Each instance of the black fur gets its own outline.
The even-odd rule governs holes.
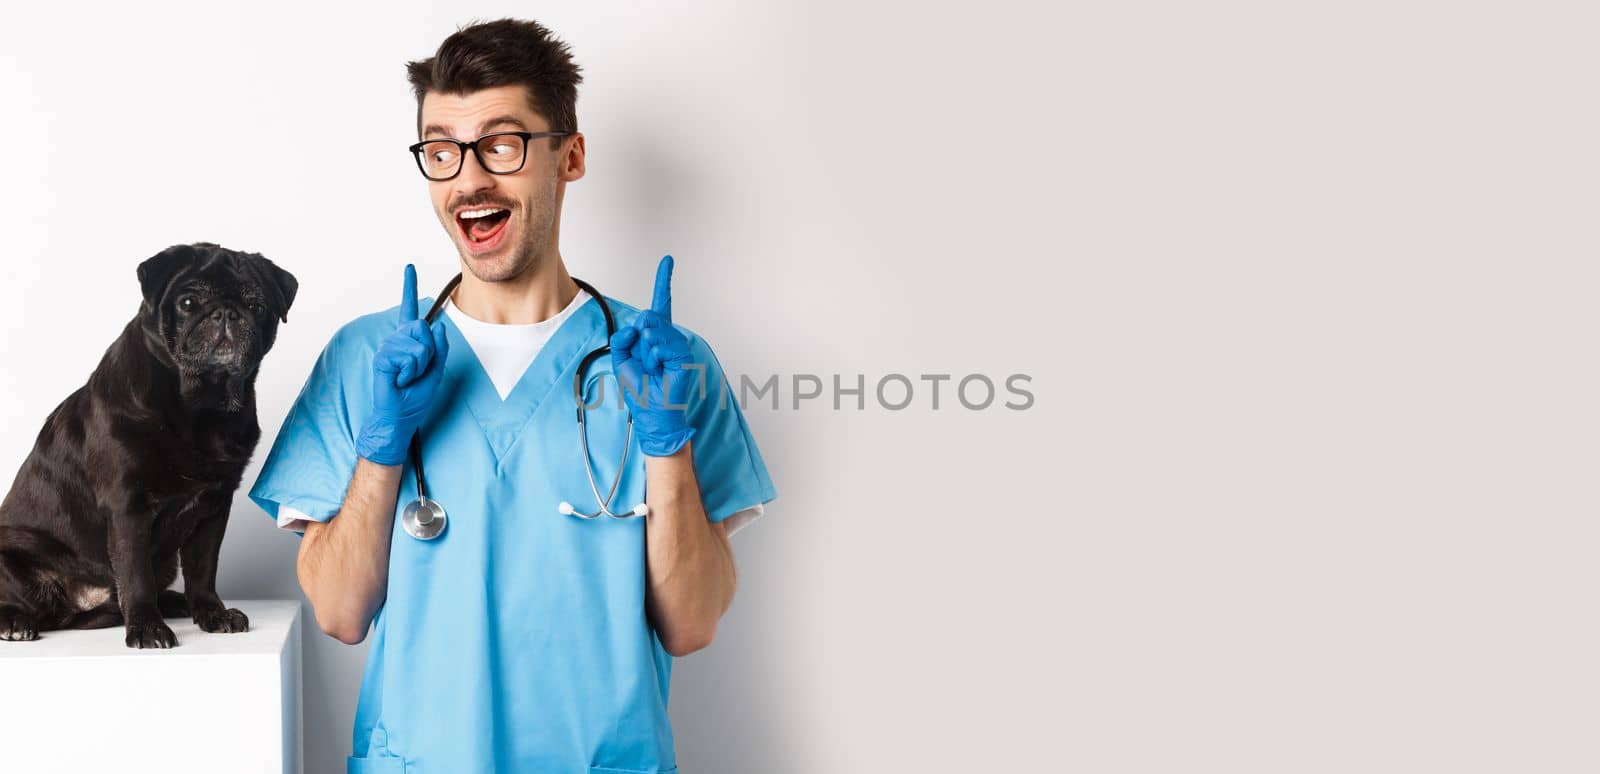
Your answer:
[[[30,640],[51,629],[125,626],[128,647],[173,647],[177,640],[162,618],[190,615],[205,632],[247,631],[247,616],[224,605],[215,591],[218,557],[233,496],[260,436],[253,388],[258,369],[295,297],[297,280],[264,257],[201,243],[170,247],[137,267],[143,298],[140,307],[83,386],[67,397],[50,415],[0,507],[0,640]],[[182,594],[167,589],[175,580],[181,560],[185,589]]]

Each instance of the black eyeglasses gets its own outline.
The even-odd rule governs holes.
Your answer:
[[[534,138],[567,136],[571,132],[535,132],[514,131],[487,134],[471,142],[448,139],[426,140],[409,146],[421,172],[428,179],[434,181],[450,180],[460,173],[466,153],[470,149],[483,169],[493,174],[510,174],[520,171],[525,162],[527,143]]]

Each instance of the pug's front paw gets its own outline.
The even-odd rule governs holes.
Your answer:
[[[197,610],[194,616],[194,620],[203,631],[214,633],[232,633],[247,632],[249,628],[248,618],[243,612],[235,608],[224,609],[221,606]]]
[[[152,617],[143,616],[130,619],[126,627],[125,645],[131,648],[171,648],[177,646],[177,640],[172,630],[160,618],[158,614]]]

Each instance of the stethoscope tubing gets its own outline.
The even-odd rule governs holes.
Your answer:
[[[409,447],[409,452],[413,465],[414,478],[419,500],[428,500],[423,467],[421,448],[422,444],[420,429],[412,437]],[[464,276],[459,272],[444,287],[435,299],[424,319],[425,324],[431,326]]]

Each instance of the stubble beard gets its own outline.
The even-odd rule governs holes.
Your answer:
[[[517,278],[530,271],[538,272],[545,261],[544,247],[549,244],[555,221],[556,182],[553,178],[545,196],[526,202],[512,213],[514,217],[526,212],[527,220],[516,224],[521,239],[501,259],[485,261],[471,257],[464,247],[458,247],[463,262],[467,268],[479,281],[487,283],[501,282]]]

